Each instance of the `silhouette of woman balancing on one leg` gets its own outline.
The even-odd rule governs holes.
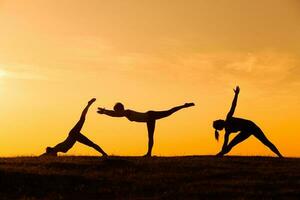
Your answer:
[[[146,155],[144,156],[150,157],[151,155],[154,141],[153,140],[154,133],[156,120],[167,117],[176,112],[184,108],[194,106],[194,103],[187,103],[183,105],[175,107],[169,110],[163,111],[150,111],[142,113],[127,109],[125,111],[123,104],[121,103],[116,103],[114,107],[114,110],[107,110],[103,108],[98,108],[98,113],[100,114],[104,114],[113,117],[125,117],[129,120],[131,121],[147,123],[148,135],[148,151]]]
[[[48,147],[46,148],[46,152],[41,156],[46,155],[51,155],[56,156],[58,152],[62,152],[65,153],[70,149],[71,149],[76,142],[79,142],[93,148],[103,155],[103,156],[107,156],[107,154],[96,144],[91,141],[80,132],[82,128],[85,121],[86,115],[90,106],[96,101],[95,97],[88,102],[88,104],[83,111],[81,115],[80,119],[74,127],[69,133],[68,137],[62,142],[58,144],[54,147]]]
[[[241,89],[237,86],[235,90],[234,89],[235,95],[231,109],[227,115],[226,120],[217,120],[213,122],[213,126],[216,130],[215,133],[215,137],[218,141],[219,135],[218,130],[220,131],[224,129],[225,128],[224,144],[223,145],[221,152],[218,153],[217,156],[222,156],[228,153],[232,148],[252,135],[254,136],[270,149],[276,154],[280,157],[282,157],[282,156],[278,150],[266,137],[261,129],[253,122],[249,120],[238,118],[233,117],[234,112],[237,104],[238,95],[240,90]],[[228,144],[229,135],[236,132],[241,132]]]

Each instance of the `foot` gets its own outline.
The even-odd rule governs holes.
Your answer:
[[[102,153],[102,157],[105,158],[109,157],[108,156],[106,153]]]
[[[186,103],[185,102],[184,107],[188,107],[195,106],[195,104],[193,103]]]
[[[96,98],[91,99],[88,103],[89,104],[91,104],[95,102],[96,100]]]
[[[223,157],[224,156],[221,152],[217,154],[216,153],[216,157]]]
[[[144,157],[151,157],[151,154],[148,153],[143,156]]]
[[[100,159],[106,161],[104,160],[109,160],[110,157],[106,154],[102,154],[102,157],[101,155]]]

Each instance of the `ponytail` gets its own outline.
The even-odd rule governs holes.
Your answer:
[[[215,138],[218,142],[219,138],[219,133],[217,129],[215,131]]]

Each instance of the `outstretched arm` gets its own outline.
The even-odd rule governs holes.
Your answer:
[[[104,108],[100,108],[99,106],[97,113],[102,114],[103,114],[113,117],[122,117],[125,115],[122,113],[116,112],[112,110],[107,110]]]
[[[228,114],[227,115],[226,119],[228,119],[232,117],[235,111],[236,105],[237,105],[238,95],[240,91],[240,89],[238,85],[235,90],[234,88],[235,95],[232,103],[232,104],[231,108]]]
[[[227,146],[229,138],[230,133],[229,132],[225,132],[224,138],[224,142],[222,148],[222,150],[215,156],[223,156],[225,151],[226,151]]]
[[[227,146],[228,142],[230,133],[229,132],[225,132],[224,138],[224,142],[222,148],[222,152]]]

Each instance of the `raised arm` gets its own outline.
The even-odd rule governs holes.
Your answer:
[[[228,114],[227,115],[226,119],[228,119],[232,117],[235,111],[236,105],[237,105],[238,95],[240,91],[240,89],[238,85],[235,90],[234,88],[235,95],[232,103],[232,104],[231,108]]]
[[[225,149],[227,146],[229,138],[230,133],[229,132],[225,132],[224,138],[224,142],[222,147],[222,151],[225,150]]]
[[[100,108],[99,106],[97,113],[102,114],[103,114],[113,117],[122,117],[125,115],[122,113],[116,112],[113,110],[107,110],[104,108]]]

